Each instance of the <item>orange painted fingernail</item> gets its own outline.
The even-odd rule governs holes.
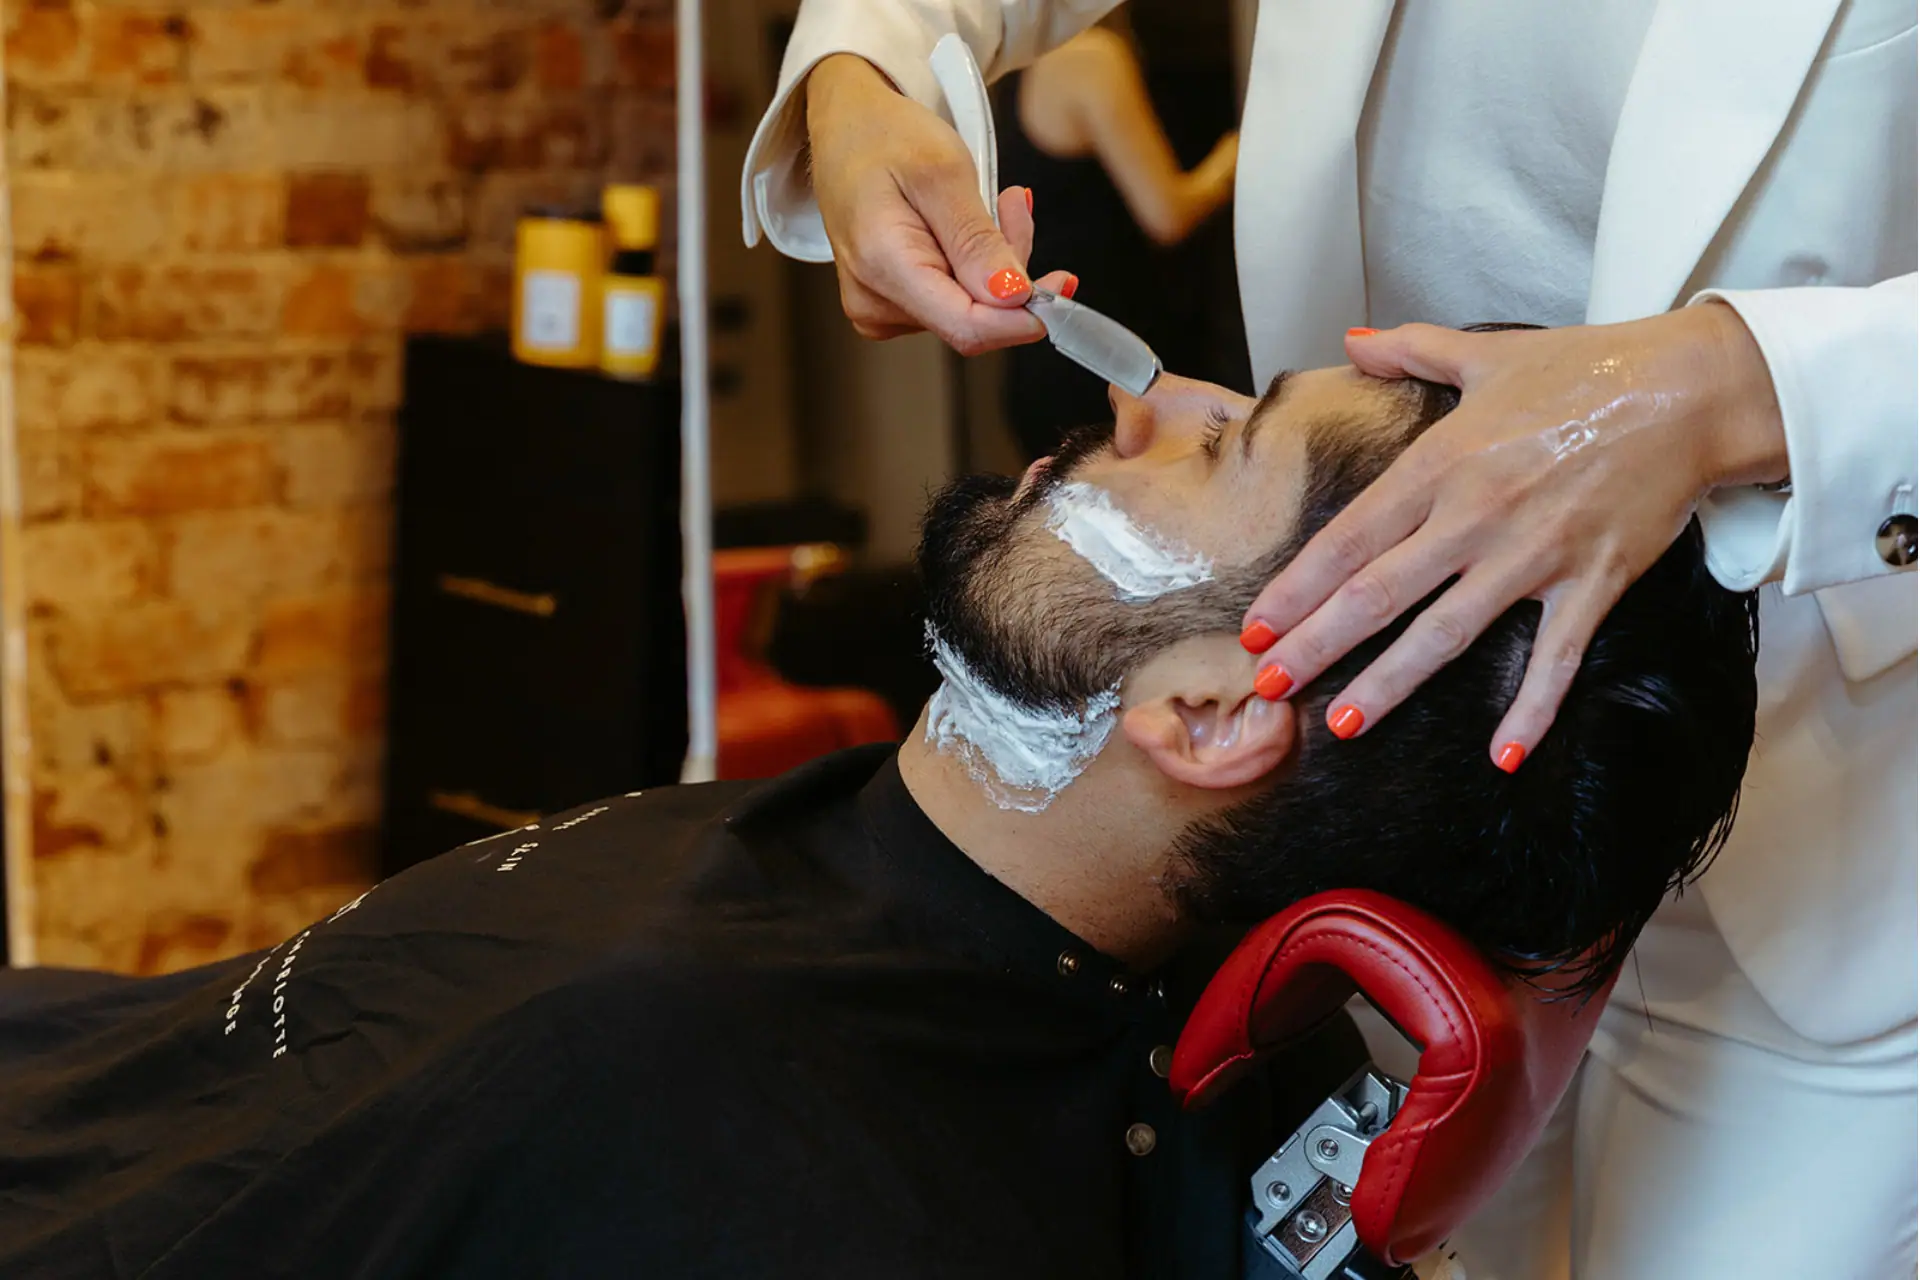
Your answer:
[[[1364,724],[1364,715],[1359,707],[1349,704],[1335,710],[1329,720],[1329,727],[1335,736],[1343,740],[1350,739],[1359,733]]]
[[[1240,636],[1240,643],[1248,653],[1257,654],[1263,653],[1273,645],[1278,638],[1277,632],[1268,624],[1261,620],[1255,620],[1244,628]]]
[[[1355,327],[1347,330],[1346,336],[1350,338],[1355,337],[1360,337],[1371,336],[1379,332],[1377,329],[1368,327]]]
[[[989,291],[995,298],[1004,300],[1013,297],[1028,288],[1028,281],[1024,274],[1016,269],[1009,268],[1001,271],[990,278],[987,286]]]
[[[1279,665],[1266,665],[1258,671],[1254,679],[1254,689],[1257,694],[1268,701],[1277,701],[1293,688],[1294,681]]]
[[[1509,774],[1514,774],[1524,761],[1527,754],[1526,749],[1519,742],[1509,742],[1500,749],[1496,761],[1497,767]]]
[[[1080,282],[1077,276],[1069,274],[1067,278],[1062,284],[1058,292],[1061,297],[1072,299],[1077,291]]]
[[[1029,187],[1024,189],[1027,206],[1030,214],[1032,213],[1034,206],[1034,194],[1032,189]]]

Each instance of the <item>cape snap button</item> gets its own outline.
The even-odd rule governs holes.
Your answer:
[[[1903,567],[1913,564],[1920,553],[1920,531],[1916,527],[1916,517],[1911,514],[1897,514],[1885,520],[1879,527],[1876,537],[1876,550],[1884,562],[1893,567]]]

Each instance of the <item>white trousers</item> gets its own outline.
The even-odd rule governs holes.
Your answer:
[[[1821,1046],[1802,1040],[1777,1020],[1739,974],[1697,902],[1658,916],[1641,940],[1639,974],[1631,963],[1603,1017],[1593,1048],[1539,1145],[1491,1203],[1449,1242],[1468,1280],[1890,1280],[1915,1276],[1920,1118],[1913,1025],[1861,1045]],[[1382,1067],[1398,1075],[1411,1067],[1411,1050],[1370,1009],[1355,1013]]]

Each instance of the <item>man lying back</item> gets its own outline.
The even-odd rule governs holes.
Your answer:
[[[1454,401],[1447,388],[1372,380],[1344,367],[1285,376],[1259,401],[1172,377],[1020,480],[971,477],[934,499],[922,544],[931,649],[945,682],[902,747],[847,751],[770,782],[671,788],[604,801],[454,851],[402,874],[267,952],[151,981],[16,974],[0,986],[0,1275],[177,1278],[288,1276],[1009,1277],[1236,1276],[1244,1178],[1298,1117],[1277,1114],[1294,1063],[1192,1117],[1176,1114],[1161,1077],[1214,929],[1244,926],[1322,888],[1368,886],[1424,906],[1515,967],[1569,965],[1575,982],[1608,973],[1662,896],[1714,849],[1734,806],[1755,715],[1753,603],[1712,583],[1691,528],[1608,618],[1547,740],[1513,775],[1493,767],[1483,749],[1522,675],[1538,609],[1517,608],[1370,733],[1344,742],[1326,729],[1327,696],[1393,637],[1392,629],[1290,702],[1261,698],[1235,630],[1259,583]]]

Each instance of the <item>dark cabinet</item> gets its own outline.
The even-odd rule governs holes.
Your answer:
[[[679,397],[673,383],[628,384],[589,373],[534,368],[513,361],[502,339],[419,337],[408,342],[399,430],[383,865],[387,875],[456,845],[590,799],[676,781],[686,744],[685,649],[679,517]]]

